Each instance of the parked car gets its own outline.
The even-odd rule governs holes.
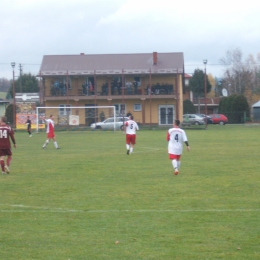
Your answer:
[[[211,117],[212,121],[213,124],[217,124],[224,125],[227,123],[228,123],[228,119],[225,115],[221,114],[210,114],[209,116]]]
[[[207,124],[212,124],[213,122],[212,123],[212,119],[209,115],[201,114],[195,114],[198,115],[204,118],[205,122],[207,122]]]
[[[188,123],[196,125],[204,125],[205,123],[205,121],[203,117],[195,114],[184,114],[183,117],[183,121],[184,123]]]
[[[90,125],[91,129],[100,129],[113,130],[114,128],[114,117],[110,117],[112,118],[108,118],[102,122],[99,122],[93,123]],[[115,125],[116,129],[120,129],[123,130],[123,122],[127,121],[130,119],[127,117],[116,117],[116,120]]]

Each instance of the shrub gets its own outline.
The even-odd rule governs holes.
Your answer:
[[[196,109],[193,103],[189,100],[184,100],[183,103],[183,114],[187,114],[187,113],[191,114],[196,113]]]

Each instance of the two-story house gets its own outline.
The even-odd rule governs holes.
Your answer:
[[[80,118],[80,124],[85,125],[89,125],[94,119],[89,118],[86,110],[74,111],[73,107],[84,106],[115,106],[117,115],[124,115],[130,111],[137,122],[141,124],[154,125],[171,125],[174,119],[178,118],[182,119],[183,113],[184,58],[183,53],[179,52],[175,53],[155,53],[123,54],[101,54],[87,55],[83,53],[76,55],[44,55],[38,76],[40,77],[41,103],[46,107],[59,107],[62,114],[74,114],[83,113]]]

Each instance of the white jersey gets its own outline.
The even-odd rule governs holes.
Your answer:
[[[131,135],[136,134],[136,130],[139,130],[139,128],[137,124],[134,120],[129,120],[125,122],[126,132],[126,134],[130,134]]]
[[[54,121],[51,119],[45,119],[47,125],[46,132],[47,133],[48,133],[52,132],[53,134],[54,130]]]
[[[189,141],[187,139],[187,137],[185,131],[179,128],[170,128],[167,133],[168,149],[168,153],[171,154],[177,155],[181,155],[183,150],[183,142]]]

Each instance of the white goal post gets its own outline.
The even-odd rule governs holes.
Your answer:
[[[104,121],[106,119],[111,119],[112,123],[112,130],[117,130],[116,123],[117,114],[116,113],[116,106],[79,106],[62,105],[54,107],[36,107],[36,132],[38,133],[40,129],[45,129],[45,120],[43,119],[48,119],[52,115],[54,116],[55,128],[59,128],[59,127],[68,129],[73,128],[92,129],[92,130],[100,128],[98,127],[93,128],[93,124]]]

